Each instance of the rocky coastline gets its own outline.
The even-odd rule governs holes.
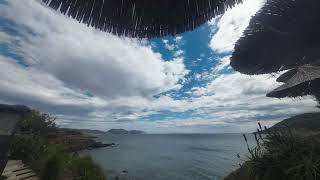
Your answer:
[[[98,137],[87,134],[83,133],[83,132],[71,129],[59,129],[56,133],[48,135],[48,141],[51,143],[63,144],[68,152],[75,152],[88,149],[102,148],[115,146],[115,143],[103,143],[95,140]]]
[[[104,143],[97,141],[96,140],[97,137],[92,135],[86,134],[79,130],[58,128],[56,131],[48,133],[46,137],[45,136],[46,141],[50,144],[62,144],[67,152],[76,152],[89,149],[89,150],[98,148],[111,147],[117,145],[114,143]],[[16,136],[24,138],[32,138],[30,134],[26,132],[21,132],[16,134]]]

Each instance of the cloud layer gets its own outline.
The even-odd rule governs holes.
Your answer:
[[[4,28],[0,28],[0,47],[6,47],[6,51],[0,51],[0,103],[25,104],[46,112],[52,113],[58,116],[60,125],[68,127],[101,129],[116,128],[143,129],[152,132],[230,132],[249,131],[255,128],[256,121],[263,121],[267,125],[272,124],[286,117],[308,111],[316,111],[315,102],[310,96],[299,101],[292,99],[279,100],[265,97],[266,93],[278,85],[275,81],[275,77],[269,75],[257,76],[247,76],[239,73],[226,71],[230,70],[229,61],[229,54],[219,60],[215,66],[211,67],[212,71],[205,85],[187,84],[186,74],[194,69],[186,69],[185,51],[180,44],[184,35],[175,37],[172,41],[162,40],[167,50],[174,53],[172,60],[165,61],[161,54],[155,52],[148,41],[118,37],[95,30],[57,13],[43,6],[37,1],[6,0],[5,3],[0,3],[0,23],[4,24]],[[244,4],[230,10],[223,16],[211,22],[210,27],[218,30],[212,37],[209,47],[217,53],[227,53],[231,51],[235,42],[249,22],[250,16],[262,6],[263,1],[247,0]],[[189,96],[178,98],[172,94],[178,94],[184,88]],[[196,46],[193,42],[186,42],[182,43],[189,43]]]
[[[58,79],[62,81],[72,88],[92,92],[100,96],[108,97],[146,95],[153,95],[168,90],[176,88],[179,80],[184,77],[186,72],[182,59],[176,59],[166,62],[162,60],[161,55],[153,52],[150,47],[136,40],[121,38],[108,34],[103,33],[87,27],[73,20],[58,14],[46,8],[34,1],[27,1],[23,3],[16,0],[8,1],[9,5],[2,5],[0,15],[11,20],[17,25],[16,29],[22,36],[14,40],[13,48],[23,56],[26,64],[54,75]]]

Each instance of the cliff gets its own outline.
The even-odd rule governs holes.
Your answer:
[[[98,148],[116,145],[114,143],[106,144],[99,142],[95,141],[95,136],[88,135],[84,133],[80,130],[68,129],[59,129],[56,131],[48,134],[46,138],[50,144],[63,144],[67,151],[70,152],[74,152],[86,149],[97,148]]]

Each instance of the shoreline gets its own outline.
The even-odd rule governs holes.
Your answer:
[[[49,144],[60,144],[64,146],[66,151],[66,152],[73,153],[78,152],[84,150],[90,150],[94,149],[107,147],[111,147],[117,145],[114,143],[103,143],[96,140],[97,136],[90,135],[89,133],[85,133],[73,129],[57,128],[56,131],[48,133],[49,134],[44,137],[48,143]],[[33,138],[32,134],[31,134],[27,132],[23,132],[15,134],[16,137],[27,139]]]
[[[82,132],[81,130],[67,129],[58,128],[58,131],[54,134],[50,134],[48,135],[48,139],[49,143],[62,144],[65,146],[67,151],[70,152],[78,152],[84,150],[89,150],[101,148],[114,146],[116,144],[114,143],[103,143],[96,140],[97,136],[91,135],[92,134]]]

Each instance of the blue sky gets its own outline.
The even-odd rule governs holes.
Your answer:
[[[54,115],[58,117],[58,124],[63,127],[82,128],[105,130],[112,128],[140,129],[153,133],[209,133],[246,132],[254,130],[258,120],[266,125],[271,125],[289,116],[305,112],[315,111],[316,102],[310,96],[302,99],[274,99],[265,97],[266,93],[279,85],[275,80],[278,75],[270,75],[248,76],[233,71],[229,64],[229,60],[234,44],[248,24],[250,18],[263,4],[264,0],[248,0],[198,28],[192,32],[188,32],[171,37],[141,40],[115,36],[104,32],[97,31],[49,9],[36,0],[23,1],[19,0],[0,0],[0,103],[23,104]]]

